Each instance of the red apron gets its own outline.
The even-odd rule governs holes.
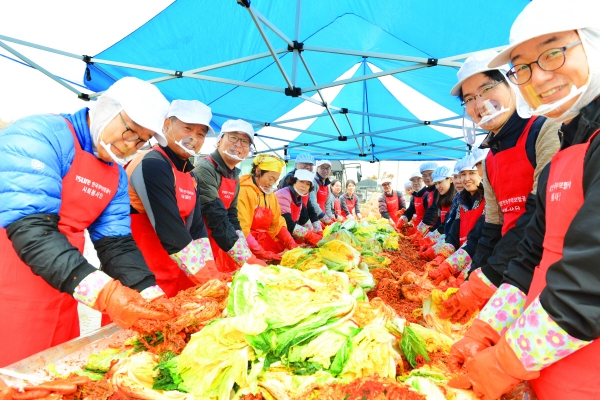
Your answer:
[[[22,262],[16,253],[4,229],[0,229],[0,253],[2,258],[0,270],[0,309],[0,366],[6,366],[29,356],[77,337],[80,333],[77,304],[71,295],[59,292],[39,276],[33,274],[31,268]],[[75,155],[70,170],[62,180],[62,185],[59,229],[74,247],[83,252],[85,242],[84,231],[99,217],[115,195],[119,184],[119,170],[117,164],[109,165],[99,160],[93,155],[82,150],[73,127],[69,121],[65,120],[73,134]]]
[[[557,153],[552,159],[546,191],[546,227],[543,245],[544,250],[539,266],[536,267],[526,302],[526,307],[539,295],[546,286],[546,273],[549,267],[562,258],[564,239],[567,230],[576,214],[584,202],[583,183],[583,170],[584,158],[590,142],[569,147]],[[596,339],[593,343],[540,371],[540,377],[530,382],[540,400],[568,399],[587,400],[600,399],[600,341]]]
[[[469,211],[465,211],[461,206],[460,211],[460,217],[459,245],[461,246],[467,241],[467,237],[469,233],[474,227],[477,221],[483,213],[485,205],[485,199],[482,200],[478,207]]]
[[[327,185],[321,185],[321,183],[317,181],[318,187],[317,194],[316,199],[317,197],[317,202],[321,209],[321,211],[327,214],[325,205],[329,195],[329,186]]]
[[[343,215],[342,213],[340,201],[339,197],[335,197],[334,200],[334,211],[337,216],[341,216]]]
[[[450,209],[450,206],[445,206],[447,207],[441,207],[440,212],[440,220],[442,224],[446,221],[445,220],[446,216]]]
[[[194,286],[192,282],[170,257],[162,245],[146,213],[131,214],[131,226],[133,238],[141,251],[148,266],[156,278],[156,282],[168,297],[173,297],[181,290]],[[163,149],[157,146],[152,149],[161,153],[170,162],[174,176],[176,200],[180,215],[184,224],[187,218],[192,212],[196,205],[196,190],[193,178],[190,173],[178,171]]]
[[[426,191],[422,197],[417,197],[415,194],[413,197],[413,202],[415,209],[415,226],[418,226],[424,217],[425,209],[423,205],[424,197],[425,197],[427,193]]]
[[[358,196],[354,195],[352,200],[347,196],[345,196],[346,200],[347,209],[349,210],[350,214],[345,214],[347,213],[342,210],[342,215],[343,217],[347,217],[354,214],[353,211],[355,210],[356,200],[357,202],[357,197]]]
[[[285,247],[282,242],[275,241],[268,232],[273,220],[273,213],[271,209],[267,207],[263,207],[259,205],[255,209],[250,232],[264,250],[279,253],[285,250]],[[292,205],[296,205],[293,202],[292,200]]]
[[[386,202],[387,210],[390,216],[396,225],[399,219],[400,218],[396,216],[396,214],[399,209],[399,200],[397,191],[394,190],[392,196],[388,196],[384,193],[383,195]]]
[[[529,194],[532,191],[534,179],[534,168],[528,158],[526,150],[526,143],[530,129],[536,118],[535,116],[530,119],[514,147],[494,154],[490,151],[487,156],[485,165],[488,178],[493,188],[503,214],[503,218],[502,235],[516,225],[518,219],[525,211],[525,205]]]
[[[233,260],[227,252],[221,249],[212,236],[212,232],[208,227],[205,217],[204,219],[210,244],[212,249],[216,267],[219,272],[228,273],[232,273],[240,268],[239,264]],[[219,196],[224,205],[225,209],[229,209],[235,196],[237,180],[224,177],[223,176],[218,190]],[[216,162],[210,157],[205,157],[211,162],[216,169],[217,167]]]

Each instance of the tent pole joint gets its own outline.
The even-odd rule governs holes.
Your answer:
[[[347,136],[341,135],[343,136],[339,136],[337,140],[343,142],[347,141],[348,137],[347,139]]]
[[[302,95],[302,91],[300,87],[296,87],[288,88],[286,87],[284,92],[286,96],[297,97],[301,96]]]
[[[173,75],[177,78],[182,78],[183,76],[183,71],[175,71],[175,73]]]
[[[368,155],[365,153],[361,153],[357,155],[360,157],[365,157]]]
[[[438,63],[438,59],[436,58],[428,58],[427,61],[427,65],[434,66],[436,66]]]
[[[85,101],[89,101],[91,100],[88,94],[84,93],[80,93],[78,96],[78,98]]]
[[[245,8],[249,8],[250,6],[251,1],[249,0],[237,0],[237,3],[241,6]]]
[[[341,114],[347,114],[348,112],[348,108],[341,108],[339,112]]]
[[[430,125],[431,123],[431,121],[423,121],[423,124],[426,125]]]
[[[293,46],[289,45],[288,46],[288,52],[292,52],[296,49],[299,53],[300,52],[304,51],[304,44],[303,42],[299,42],[295,40],[293,42],[292,40]]]

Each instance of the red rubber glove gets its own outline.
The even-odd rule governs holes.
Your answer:
[[[443,281],[454,275],[454,269],[448,262],[444,261],[436,269],[432,271],[427,275],[434,280],[433,284],[437,286]]]
[[[136,291],[124,286],[117,280],[112,280],[101,289],[92,309],[108,314],[112,320],[120,327],[124,329],[129,329],[138,321],[143,319],[150,320],[167,320],[172,319],[170,315],[166,313],[150,310],[144,307],[149,303]]]
[[[189,276],[190,279],[195,285],[200,286],[212,279],[223,279],[228,277],[232,275],[232,274],[220,272],[217,268],[214,260],[206,260],[204,267],[195,274]]]
[[[254,255],[253,255],[245,262],[248,264],[264,266],[267,266],[266,262],[258,258]]]
[[[436,243],[435,241],[428,237],[425,237],[419,241],[420,252],[423,252],[429,248],[435,245]]]
[[[473,385],[473,390],[477,396],[483,396],[483,400],[495,400],[508,391],[522,380],[531,380],[539,377],[539,371],[527,371],[523,365],[506,341],[503,336],[496,345],[483,350],[474,357],[467,361],[465,365],[468,377]]]
[[[500,339],[500,335],[487,323],[479,319],[475,319],[472,325],[467,331],[464,337],[452,345],[447,363],[450,371],[454,373],[459,372],[464,368],[464,364],[481,351],[495,345]]]
[[[416,232],[411,240],[411,244],[416,247],[419,247],[419,243],[422,238],[423,238],[423,234],[421,232],[417,231]]]
[[[266,261],[281,261],[281,256],[276,253],[269,251],[265,250],[258,242],[251,233],[246,238],[248,245],[252,253],[257,258]],[[248,263],[250,261],[245,261]]]
[[[396,224],[396,228],[399,230],[401,230],[404,226],[406,222],[407,221],[403,218],[399,218]]]
[[[427,248],[424,252],[420,253],[420,257],[426,260],[427,261],[432,261],[436,256],[435,251],[432,246],[431,248]]]
[[[320,235],[314,232],[310,231],[309,230],[304,238],[305,243],[311,246],[312,247],[317,247],[318,242],[322,239],[322,235]]]
[[[396,211],[395,215],[396,217],[400,217],[405,213],[406,209],[401,209],[397,211]]]
[[[279,232],[276,236],[278,240],[282,242],[285,247],[285,248],[290,250],[295,248],[298,247],[292,236],[289,232],[287,228],[287,226],[283,225],[285,226],[282,226]]]
[[[428,262],[427,264],[429,265],[433,265],[437,266],[441,265],[441,263],[445,261],[447,257],[444,257],[444,255],[437,255],[433,260]]]
[[[439,317],[445,319],[450,318],[452,322],[467,322],[473,313],[482,309],[495,292],[495,288],[490,287],[483,282],[476,274],[471,274],[468,281],[461,286],[458,292],[453,295],[447,300],[441,303],[445,310],[439,314]]]

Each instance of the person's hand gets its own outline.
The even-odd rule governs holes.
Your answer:
[[[361,213],[357,213],[356,216],[358,220],[361,220],[363,218]]]
[[[433,284],[437,286],[443,281],[447,279],[452,276],[455,272],[454,268],[447,262],[445,261],[437,267],[438,268],[428,273],[429,277],[433,279]]]
[[[396,227],[396,224],[392,218],[389,218],[388,221],[393,227]]]
[[[442,255],[437,255],[433,260],[428,262],[426,265],[431,266],[437,266],[441,265],[441,263],[445,261],[446,257]]]
[[[305,243],[306,243],[312,247],[317,247],[318,241],[322,240],[322,236],[321,236],[316,233],[309,231],[304,238]]]
[[[327,226],[332,224],[333,222],[331,218],[326,214],[319,220],[323,223],[323,224]]]
[[[420,246],[419,245],[420,240],[423,238],[423,234],[419,231],[416,231],[411,241],[411,244],[416,247]]]
[[[503,337],[499,341],[496,345],[483,350],[465,363],[468,378],[472,383],[475,394],[481,397],[485,400],[495,400],[507,392],[513,387],[523,380],[531,380],[539,377],[539,371],[530,371],[526,370],[522,363]]]
[[[112,320],[120,327],[124,329],[130,329],[138,320],[169,320],[172,316],[167,313],[150,310],[145,307],[148,304],[138,292],[124,286],[117,280],[110,280],[100,291],[92,309],[108,314]]]
[[[446,319],[450,318],[451,322],[468,321],[474,312],[480,311],[493,295],[496,289],[486,285],[475,273],[471,273],[468,281],[461,285],[459,291],[451,296],[450,298],[442,303],[444,311],[439,314],[439,318]]]
[[[397,211],[396,211],[395,215],[396,217],[400,217],[403,216],[404,212],[406,211],[405,209],[401,209]],[[405,220],[407,220],[406,217]]]
[[[401,230],[407,222],[407,218],[405,216],[401,216],[403,217],[399,218],[396,224],[396,228],[399,230]]]
[[[432,239],[428,237],[425,237],[419,241],[420,252],[423,252],[429,248],[436,244],[436,242]]]
[[[323,226],[321,222],[322,221],[316,221],[312,223],[314,233],[315,232],[322,232],[323,230]]]
[[[283,225],[277,235],[277,239],[282,242],[285,247],[285,248],[290,250],[295,248],[298,247],[292,236],[289,232],[286,225]]]
[[[428,248],[426,248],[426,250],[421,253],[420,252],[420,257],[427,261],[432,261],[436,256],[435,251],[432,246]]]
[[[450,372],[458,372],[462,371],[466,362],[483,350],[496,344],[500,339],[500,335],[487,323],[478,319],[474,319],[472,326],[467,331],[464,337],[452,345],[447,362]]]
[[[264,249],[252,234],[253,233],[249,233],[247,238],[247,242],[250,249],[253,255],[262,260],[267,261],[280,261],[281,257],[275,253]]]

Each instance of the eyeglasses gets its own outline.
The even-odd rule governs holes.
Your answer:
[[[475,102],[474,101],[478,98],[482,98],[487,97],[490,93],[492,89],[493,89],[501,83],[504,81],[499,81],[495,83],[484,87],[480,90],[473,96],[469,96],[463,99],[462,103],[461,101],[461,106],[465,106],[469,104],[474,106]]]
[[[390,186],[390,183],[383,183],[382,186]]]
[[[522,85],[526,83],[531,79],[532,73],[531,65],[537,64],[539,68],[545,71],[553,71],[562,67],[566,60],[566,56],[565,52],[566,50],[582,43],[583,41],[579,40],[560,48],[554,48],[547,50],[540,55],[536,61],[526,64],[518,64],[509,69],[506,75],[511,81],[517,85]]]
[[[243,139],[237,136],[228,133],[227,136],[230,142],[234,143],[238,143],[238,141],[242,148],[249,148],[251,143],[248,139]]]
[[[133,142],[138,141],[135,145],[136,149],[140,149],[146,145],[147,141],[140,138],[139,134],[129,128],[121,113],[119,111],[119,115],[126,129],[122,134],[122,138],[126,141],[129,142]]]
[[[432,173],[422,173],[422,177],[425,178],[430,178],[432,177]]]
[[[320,166],[319,169],[323,170],[324,171],[330,171],[331,169],[331,167]]]

